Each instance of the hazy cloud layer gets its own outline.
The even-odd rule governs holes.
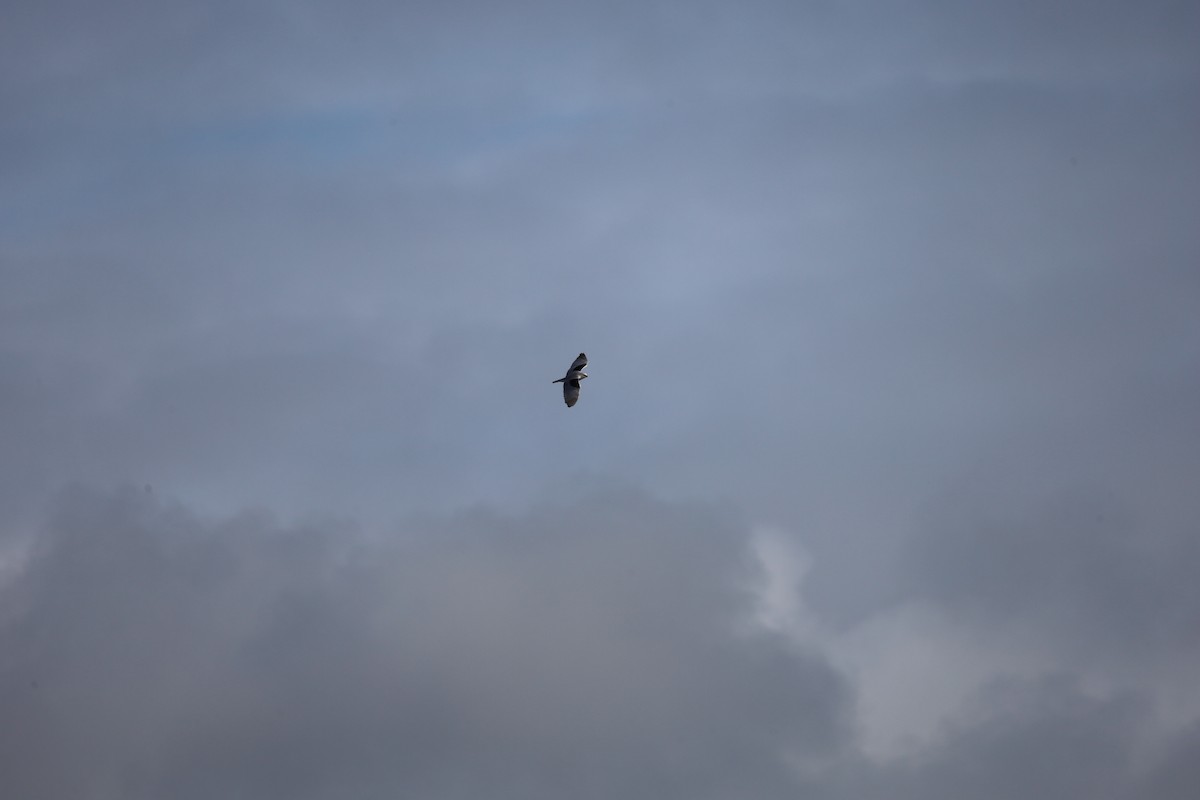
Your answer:
[[[721,3],[212,3],[187,9],[141,2],[25,4],[8,10],[0,36],[0,765],[21,796],[476,797],[1192,797],[1197,783],[1200,467],[1200,155],[1200,15],[1194,2],[798,3]],[[582,400],[568,413],[550,382],[580,349],[592,359]]]

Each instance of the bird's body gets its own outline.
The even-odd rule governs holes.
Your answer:
[[[568,407],[572,407],[578,401],[580,390],[580,381],[589,376],[581,370],[587,365],[588,361],[585,353],[580,353],[571,366],[564,377],[553,381],[553,383],[563,383],[564,401]]]

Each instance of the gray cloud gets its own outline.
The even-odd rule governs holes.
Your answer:
[[[258,514],[212,521],[130,489],[110,497],[75,491],[61,499],[28,567],[5,591],[3,729],[6,782],[21,795],[208,796],[215,792],[267,797],[384,796],[398,789],[430,796],[551,796],[570,786],[583,795],[783,796],[792,784],[787,759],[835,753],[845,741],[847,693],[843,681],[818,655],[796,651],[775,636],[748,628],[752,571],[740,527],[708,508],[668,505],[628,492],[599,495],[507,517],[484,511],[459,514],[377,540],[345,524],[322,523],[286,528]]]
[[[764,1],[736,6],[718,3],[325,4],[205,5],[43,3],[10,10],[0,34],[0,513],[4,738],[24,785],[56,794],[315,796],[393,794],[398,784],[425,796],[580,794],[896,797],[970,794],[1184,796],[1197,716],[1194,492],[1200,286],[1197,11],[1193,3],[798,4]],[[765,528],[809,568],[777,591],[805,621],[804,631],[731,633],[757,605],[752,540]],[[549,382],[579,349],[593,358],[588,393],[567,415]],[[152,497],[107,494],[120,484],[151,485]]]
[[[1193,726],[1191,730],[1187,731],[1173,743],[1166,754],[1160,756],[1160,760],[1149,770],[1138,788],[1139,796],[1151,796],[1168,800],[1186,797],[1197,784],[1198,775],[1196,754],[1200,753],[1200,727]]]
[[[419,522],[384,538],[329,519],[286,527],[260,513],[213,521],[131,488],[108,496],[75,490],[61,497],[25,571],[4,589],[1,738],[7,781],[20,794],[86,794],[99,797],[205,796],[227,792],[259,797],[387,796],[399,791],[437,797],[555,795],[567,787],[583,796],[793,796],[799,790],[821,797],[1058,796],[1137,797],[1150,785],[1158,797],[1184,796],[1192,747],[1186,737],[1135,760],[1136,746],[1151,720],[1151,706],[1136,693],[1097,698],[1070,675],[1000,680],[982,689],[920,754],[884,763],[863,759],[849,734],[850,684],[818,653],[748,624],[756,572],[741,525],[714,507],[666,504],[627,490],[598,491],[510,516],[482,509]]]
[[[966,794],[983,798],[1026,797],[1082,797],[1113,798],[1130,797],[1131,754],[1135,731],[1144,711],[1135,698],[1120,697],[1107,700],[1090,698],[1059,676],[1028,684],[1002,684],[990,688],[978,701],[970,722],[957,724],[946,732],[946,746],[925,760],[915,761],[886,774],[888,788],[880,793],[880,797],[948,797]]]
[[[921,532],[909,554],[920,563],[918,592],[933,595],[937,601],[963,610],[1021,619],[1046,628],[1075,645],[1097,646],[1104,653],[1120,653],[1122,658],[1140,658],[1165,652],[1198,652],[1194,621],[1200,617],[1200,596],[1185,576],[1198,554],[1192,527],[1193,509],[1178,509],[1179,517],[1170,523],[1138,518],[1102,490],[1063,492],[1027,505],[1010,495],[994,498],[995,506],[982,502],[968,507],[969,511]]]

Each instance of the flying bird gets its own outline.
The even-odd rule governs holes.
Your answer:
[[[564,401],[568,407],[573,407],[578,400],[580,391],[580,381],[589,376],[581,370],[587,365],[588,361],[585,353],[581,353],[574,361],[564,377],[553,381],[553,383],[563,383]]]

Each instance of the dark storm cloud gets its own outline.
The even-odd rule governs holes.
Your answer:
[[[825,661],[748,626],[753,568],[740,527],[705,507],[669,506],[634,493],[616,491],[504,518],[485,511],[463,513],[381,540],[336,522],[285,528],[260,515],[211,522],[133,489],[110,497],[74,491],[61,499],[28,567],[4,592],[2,749],[6,784],[21,796],[54,795],[196,797],[243,793],[256,797],[392,796],[397,790],[432,797],[556,797],[567,787],[581,796],[786,796],[793,782],[791,760],[827,756],[845,743],[846,689]]]

